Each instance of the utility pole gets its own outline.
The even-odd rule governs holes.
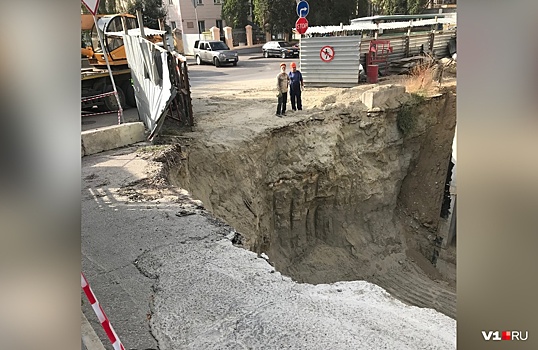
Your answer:
[[[197,0],[192,0],[195,12],[196,21],[197,27],[197,31],[199,35],[199,40],[201,40],[200,26],[199,23],[197,12]]]

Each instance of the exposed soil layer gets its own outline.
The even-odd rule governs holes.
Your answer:
[[[410,95],[405,95],[380,109],[370,110],[359,100],[366,87],[348,89],[320,89],[319,98],[309,100],[312,108],[282,119],[277,119],[271,112],[270,88],[256,90],[259,98],[220,96],[206,102],[194,101],[200,113],[196,131],[180,141],[173,164],[168,169],[171,183],[186,189],[203,202],[206,208],[240,232],[242,245],[260,254],[265,253],[276,269],[297,281],[317,284],[348,280],[365,280],[378,284],[402,300],[414,305],[433,308],[455,318],[455,281],[440,273],[430,262],[439,246],[440,211],[456,122],[455,89],[450,88],[434,96],[409,105]],[[409,111],[412,122],[404,135],[400,125],[404,106]],[[218,99],[220,108],[217,118],[211,104]]]

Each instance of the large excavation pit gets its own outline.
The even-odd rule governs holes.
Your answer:
[[[409,304],[433,308],[455,318],[455,281],[450,271],[455,271],[455,248],[444,243],[447,210],[442,210],[456,122],[455,88],[447,89],[433,96],[425,97],[407,93],[400,85],[349,89],[325,89],[318,99],[310,101],[310,109],[278,119],[271,112],[271,98],[249,98],[249,94],[239,94],[233,98],[216,97],[199,107],[201,114],[196,131],[181,140],[175,163],[168,172],[171,183],[186,189],[203,202],[205,207],[236,230],[242,246],[260,254],[264,253],[277,270],[299,282],[316,284],[340,281],[363,280],[375,283]],[[448,272],[435,268],[436,261],[441,261]]]

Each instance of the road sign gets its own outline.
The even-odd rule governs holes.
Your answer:
[[[81,0],[82,2],[93,15],[95,16],[97,13],[99,5],[100,0]]]
[[[320,52],[320,56],[321,60],[325,62],[329,62],[334,58],[335,54],[334,48],[330,46],[325,46],[321,48]]]
[[[305,17],[308,15],[309,11],[309,3],[303,0],[297,4],[297,15],[300,17]]]
[[[295,27],[297,31],[299,34],[303,34],[307,31],[308,27],[308,22],[305,17],[301,17],[296,21],[296,25]]]

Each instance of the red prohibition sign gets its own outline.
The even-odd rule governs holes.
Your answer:
[[[320,56],[321,60],[325,62],[329,62],[333,59],[335,54],[334,49],[333,47],[329,46],[325,46],[321,48],[320,52]]]

